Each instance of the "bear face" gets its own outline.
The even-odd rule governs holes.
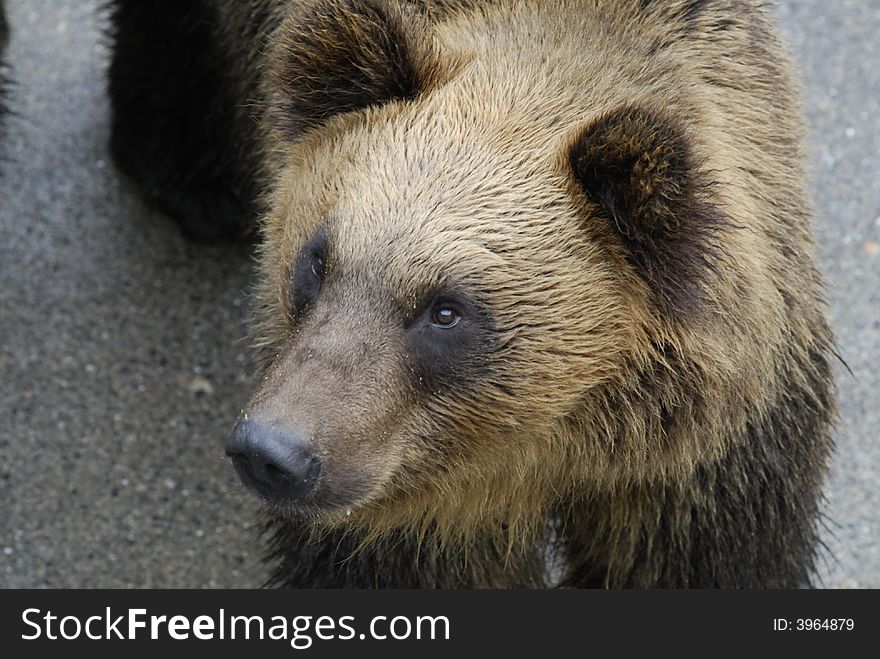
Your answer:
[[[445,40],[393,3],[324,3],[314,4],[314,14],[291,16],[275,53],[273,87],[280,167],[263,233],[260,326],[263,348],[273,365],[246,413],[250,422],[283,429],[301,449],[298,472],[308,491],[276,490],[270,477],[258,489],[281,509],[333,521],[349,513],[373,530],[405,520],[447,520],[457,533],[489,514],[508,524],[546,517],[548,500],[531,494],[596,480],[686,468],[715,447],[698,436],[689,444],[672,441],[665,457],[644,463],[653,418],[669,426],[677,402],[689,396],[686,353],[688,336],[661,324],[676,314],[703,326],[715,301],[704,293],[721,257],[716,244],[726,222],[683,129],[651,104],[574,102],[565,95],[588,90],[608,76],[563,63],[521,63],[525,74],[512,80],[500,74],[500,58],[456,32]],[[522,30],[554,31],[542,16],[532,24],[523,8]],[[632,401],[633,373],[651,381]],[[739,422],[729,406],[726,419],[705,417],[706,425]],[[701,379],[722,379],[702,357]],[[322,74],[312,64],[323,59],[336,64]],[[484,34],[514,34],[487,24]],[[546,98],[565,99],[547,108]]]
[[[538,440],[542,460],[566,461],[548,442],[554,422],[575,410],[586,389],[597,386],[615,370],[616,356],[632,343],[624,299],[612,291],[626,286],[582,228],[583,218],[568,189],[570,180],[556,173],[563,154],[548,148],[545,161],[510,163],[495,144],[478,145],[478,135],[452,131],[423,107],[383,108],[389,117],[347,131],[295,159],[267,225],[265,318],[271,323],[272,349],[281,351],[265,387],[277,392],[252,408],[256,415],[278,400],[275,416],[284,423],[313,423],[323,434],[325,460],[323,473],[330,488],[335,461],[346,474],[357,470],[364,482],[344,505],[355,505],[392,487],[395,501],[415,485],[414,475],[448,473],[451,481],[443,486],[466,494],[470,483],[510,479],[517,471],[531,470]],[[486,185],[506,168],[511,179],[530,181],[530,185]],[[424,184],[440,177],[455,182],[438,190]],[[571,286],[572,271],[583,274],[576,289]],[[395,474],[405,474],[405,481],[394,488]],[[495,464],[500,473],[478,473]]]

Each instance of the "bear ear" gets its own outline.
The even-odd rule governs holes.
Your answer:
[[[570,150],[569,161],[576,179],[587,198],[610,223],[626,250],[629,260],[645,279],[661,303],[679,312],[697,308],[707,296],[707,278],[718,274],[722,256],[717,235],[728,223],[723,213],[712,201],[713,182],[695,160],[685,132],[675,120],[636,108],[624,107],[600,117],[582,129]]]
[[[335,115],[397,100],[412,100],[443,78],[444,68],[436,51],[427,18],[415,9],[395,0],[313,0],[293,4],[294,8],[279,30],[278,44],[269,73],[276,100],[272,112],[275,126],[288,138],[294,139]]]

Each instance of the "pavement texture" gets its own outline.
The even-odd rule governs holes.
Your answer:
[[[255,519],[257,502],[242,490],[222,451],[222,443],[251,387],[245,339],[252,260],[247,247],[216,248],[187,244],[170,221],[145,207],[115,169],[107,154],[109,110],[104,77],[108,59],[99,0],[6,0],[12,37],[7,57],[15,82],[8,99],[16,114],[7,121],[6,157],[0,168],[0,587],[235,587],[260,585],[265,575]],[[776,9],[804,79],[806,109],[812,132],[813,178],[818,255],[829,282],[830,313],[842,356],[853,373],[838,366],[841,417],[836,434],[838,448],[827,488],[825,551],[820,584],[827,587],[880,587],[880,285],[880,1],[789,0]]]

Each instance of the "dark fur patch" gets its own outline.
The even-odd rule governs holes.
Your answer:
[[[489,310],[461,295],[445,291],[445,293],[429,295],[407,324],[407,344],[409,357],[418,390],[430,396],[443,388],[462,388],[466,385],[472,386],[485,376],[490,355],[497,349],[496,341],[497,331],[493,316]],[[436,304],[448,304],[460,311],[461,318],[457,325],[451,328],[436,327],[432,323],[432,312]]]
[[[700,15],[707,6],[706,0],[687,0],[683,5],[681,9],[681,16],[688,22],[693,22],[697,20]]]
[[[9,34],[9,29],[7,19],[6,19],[4,3],[0,0],[0,53],[4,50],[8,42]]]
[[[0,138],[3,138],[3,124],[4,116],[7,112],[6,99],[7,89],[9,82],[5,75],[5,62],[3,58],[3,54],[9,39],[9,29],[5,14],[4,2],[0,0]],[[3,153],[0,153],[1,158]]]
[[[709,7],[711,0],[680,0],[676,3],[668,0],[640,0],[640,9],[643,11],[659,8],[672,11],[674,15],[689,23],[695,22],[703,11]]]
[[[292,139],[323,123],[332,116],[396,100],[412,100],[429,87],[440,69],[427,22],[416,10],[393,1],[371,0],[321,0],[308,3],[294,11],[279,32],[280,48],[276,51],[271,76],[279,97],[274,112],[277,126]]]
[[[200,241],[234,240],[252,233],[257,213],[256,188],[249,154],[257,151],[251,123],[238,117],[240,88],[232,76],[233,60],[216,36],[216,7],[206,0],[138,2],[134,0],[114,0],[111,15],[114,50],[109,73],[109,88],[112,111],[111,149],[117,166],[132,178],[146,200],[174,218],[187,236]],[[254,15],[254,23],[263,19]]]
[[[612,222],[633,264],[645,278],[661,302],[679,311],[692,310],[699,306],[705,292],[705,281],[722,257],[716,235],[727,221],[710,199],[712,184],[694,160],[687,137],[674,121],[635,108],[625,107],[603,116],[585,128],[572,147],[569,156],[571,166],[584,192]]]
[[[491,588],[505,586],[509,577],[503,573],[506,565],[511,561],[517,564],[521,587],[544,587],[542,558],[538,551],[512,556],[511,548],[488,537],[479,539],[466,552],[440,544],[431,528],[420,539],[403,532],[393,533],[366,545],[363,536],[356,531],[343,529],[321,532],[313,531],[308,521],[269,516],[263,529],[269,545],[268,560],[276,565],[266,586],[293,588],[357,588],[361,589],[392,588],[422,589]]]
[[[328,235],[326,230],[322,229],[303,249],[293,266],[288,298],[290,313],[295,322],[299,321],[317,297],[323,282],[323,272],[315,268],[316,262],[326,263]]]

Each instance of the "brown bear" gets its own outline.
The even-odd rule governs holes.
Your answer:
[[[141,3],[119,0],[114,14],[116,47],[111,73],[115,152],[123,167],[194,236],[211,239],[246,235],[253,215],[261,214],[255,344],[267,370],[225,446],[237,471],[266,504],[275,585],[295,587],[797,587],[810,585],[833,415],[832,342],[813,258],[797,85],[770,15],[759,0],[504,0],[429,2],[386,0],[268,0]]]

